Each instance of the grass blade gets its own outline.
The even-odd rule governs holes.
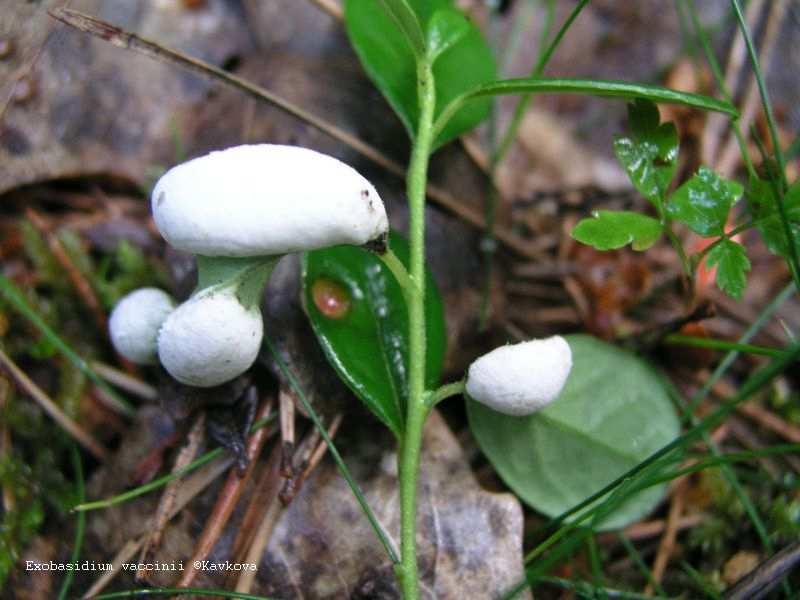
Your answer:
[[[339,470],[354,494],[361,508],[391,560],[395,564],[399,564],[400,560],[393,544],[372,510],[369,506],[363,493],[355,481],[315,410],[307,398],[298,381],[278,353],[269,337],[265,334],[264,342],[276,363],[303,405],[321,436],[324,440]]]
[[[103,390],[115,401],[119,408],[126,416],[131,417],[136,413],[133,407],[104,381],[89,365],[86,361],[75,352],[29,305],[24,296],[12,281],[0,274],[0,294],[24,317],[76,368],[84,373],[92,382]]]
[[[83,502],[85,498],[85,488],[83,471],[80,453],[75,444],[71,444],[71,457],[76,480],[76,492],[78,501]],[[70,563],[77,563],[79,559],[84,538],[86,517],[85,513],[78,513],[76,521],[76,529],[75,538],[72,551],[70,558]],[[68,571],[60,590],[58,600],[67,600],[69,597],[69,591],[74,577],[75,571]]]
[[[736,108],[729,102],[702,95],[684,92],[653,85],[613,80],[603,80],[572,78],[523,78],[497,81],[484,84],[452,100],[438,117],[434,129],[434,135],[438,134],[452,116],[468,101],[487,96],[545,93],[578,94],[630,100],[639,98],[658,103],[680,104],[703,110],[723,113],[736,118],[738,114]]]

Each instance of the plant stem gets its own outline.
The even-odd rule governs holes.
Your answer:
[[[433,115],[435,103],[434,81],[430,62],[426,59],[419,59],[417,77],[419,108],[419,121],[407,177],[407,193],[409,202],[410,224],[409,228],[410,248],[409,288],[407,295],[409,319],[409,361],[407,418],[400,451],[401,562],[397,569],[404,600],[417,600],[419,596],[418,573],[416,554],[416,497],[423,428],[428,411],[425,401],[426,332],[424,303],[425,283],[425,196],[428,164],[433,140]]]
[[[453,396],[463,394],[465,390],[465,380],[460,380],[458,381],[443,385],[436,390],[430,393],[427,399],[427,404],[431,409],[441,401]]]

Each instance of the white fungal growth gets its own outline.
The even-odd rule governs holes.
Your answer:
[[[113,309],[109,321],[109,328],[112,344],[120,355],[137,364],[148,365],[157,363],[157,339],[159,330],[170,313],[174,310],[175,302],[166,292],[156,288],[141,288],[130,293],[122,298]]]
[[[194,159],[170,169],[158,182],[152,194],[152,211],[157,227],[165,239],[177,249],[208,256],[269,256],[344,244],[361,245],[381,237],[388,231],[388,221],[382,201],[372,185],[353,168],[332,157],[301,147],[262,144],[237,146]]]
[[[258,354],[263,335],[263,321],[258,307],[247,309],[238,300],[231,289],[197,294],[176,309],[165,321],[158,336],[158,355],[163,366],[175,379],[187,385],[199,387],[210,387],[222,384],[238,376],[252,366]]]
[[[469,369],[466,384],[466,392],[472,398],[499,412],[515,416],[529,415],[540,410],[558,397],[568,377],[572,364],[571,350],[565,339],[559,335],[545,339],[529,341],[497,348],[473,362]]]

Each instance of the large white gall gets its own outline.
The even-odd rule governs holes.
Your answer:
[[[380,238],[388,232],[388,221],[383,203],[373,186],[353,168],[334,158],[309,149],[291,146],[260,144],[238,146],[199,157],[172,168],[157,183],[152,194],[152,212],[159,231],[173,247],[191,253],[209,256],[265,256],[310,250],[342,244],[361,245]]]
[[[571,349],[562,336],[554,336],[546,339],[535,340],[499,347],[473,362],[469,369],[466,384],[466,392],[473,399],[503,413],[514,416],[524,416],[539,411],[558,397],[566,381],[572,366]]]
[[[250,368],[257,357],[263,337],[263,323],[261,313],[257,306],[246,309],[231,291],[198,293],[181,305],[168,317],[161,328],[158,338],[158,355],[162,365],[176,380],[187,385],[199,387],[212,387],[227,382]]]

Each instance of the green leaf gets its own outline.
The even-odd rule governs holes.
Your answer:
[[[732,104],[706,96],[678,91],[657,86],[620,81],[571,78],[542,78],[524,78],[493,81],[479,85],[454,98],[438,118],[435,125],[435,131],[439,131],[448,121],[452,113],[458,111],[465,105],[477,99],[502,95],[547,93],[578,94],[612,98],[631,99],[643,99],[653,102],[684,105],[706,111],[719,112],[737,117],[739,113]]]
[[[559,398],[540,412],[525,418],[506,416],[473,401],[468,401],[468,414],[471,428],[481,448],[506,483],[531,507],[551,517],[559,515],[614,480],[676,437],[680,431],[679,423],[668,394],[659,378],[644,361],[620,349],[586,335],[566,336],[573,353],[573,368]],[[601,529],[621,528],[644,517],[658,504],[665,490],[664,485],[645,490],[628,499],[601,521]]]
[[[417,16],[405,0],[380,0],[386,11],[392,18],[405,37],[413,52],[418,56],[423,56],[425,53],[425,41]]]
[[[679,142],[677,132],[673,123],[659,124],[657,108],[649,100],[638,99],[628,106],[629,119],[633,134],[631,137],[617,137],[614,142],[614,151],[619,161],[625,169],[632,183],[661,213],[663,206],[663,199],[674,175],[677,164]]]
[[[312,326],[329,361],[343,380],[377,417],[399,437],[403,433],[408,393],[406,377],[408,361],[408,314],[400,285],[378,257],[363,249],[351,246],[339,246],[307,253],[303,260],[303,300]],[[432,277],[428,271],[425,298],[427,331],[426,384],[430,389],[438,383],[443,365],[446,337],[442,300]],[[389,246],[404,265],[408,265],[409,254],[408,243],[398,234],[391,232]]]
[[[385,5],[374,0],[345,0],[345,23],[349,38],[367,73],[386,98],[405,126],[411,138],[415,136],[419,114],[417,90],[417,59],[397,21],[388,13]],[[409,0],[407,4],[416,16],[422,30],[427,32],[428,51],[437,58],[433,68],[436,90],[435,118],[441,113],[444,107],[467,90],[494,78],[496,73],[493,56],[480,31],[455,8],[451,0]],[[487,98],[456,110],[446,125],[438,131],[435,140],[435,147],[439,147],[470,129],[488,116],[492,102]]]
[[[723,239],[707,253],[706,263],[708,267],[716,267],[716,283],[721,290],[736,299],[740,298],[746,286],[747,274],[751,267],[750,261],[747,257],[745,249],[742,245],[729,239]]]
[[[781,219],[777,201],[773,187],[766,181],[756,178],[751,178],[748,186],[747,195],[751,210],[756,221],[756,225],[760,231],[769,250],[773,253],[790,260],[791,254],[785,228]],[[795,247],[800,251],[800,180],[789,187],[784,196],[784,208],[794,240]]]
[[[470,24],[467,18],[457,10],[438,10],[431,18],[428,24],[426,35],[428,57],[433,64],[439,56],[453,46],[469,32]]]
[[[724,179],[705,166],[701,166],[696,175],[684,183],[673,193],[667,206],[669,216],[688,225],[690,229],[702,236],[708,237],[724,235],[725,227],[731,207],[736,203],[743,193],[743,187],[737,182]]]
[[[663,227],[657,219],[629,211],[595,211],[592,218],[583,219],[576,225],[571,234],[573,238],[580,242],[591,246],[599,250],[608,250],[620,248],[631,243],[633,249],[639,251],[645,250],[653,245],[663,233]]]

